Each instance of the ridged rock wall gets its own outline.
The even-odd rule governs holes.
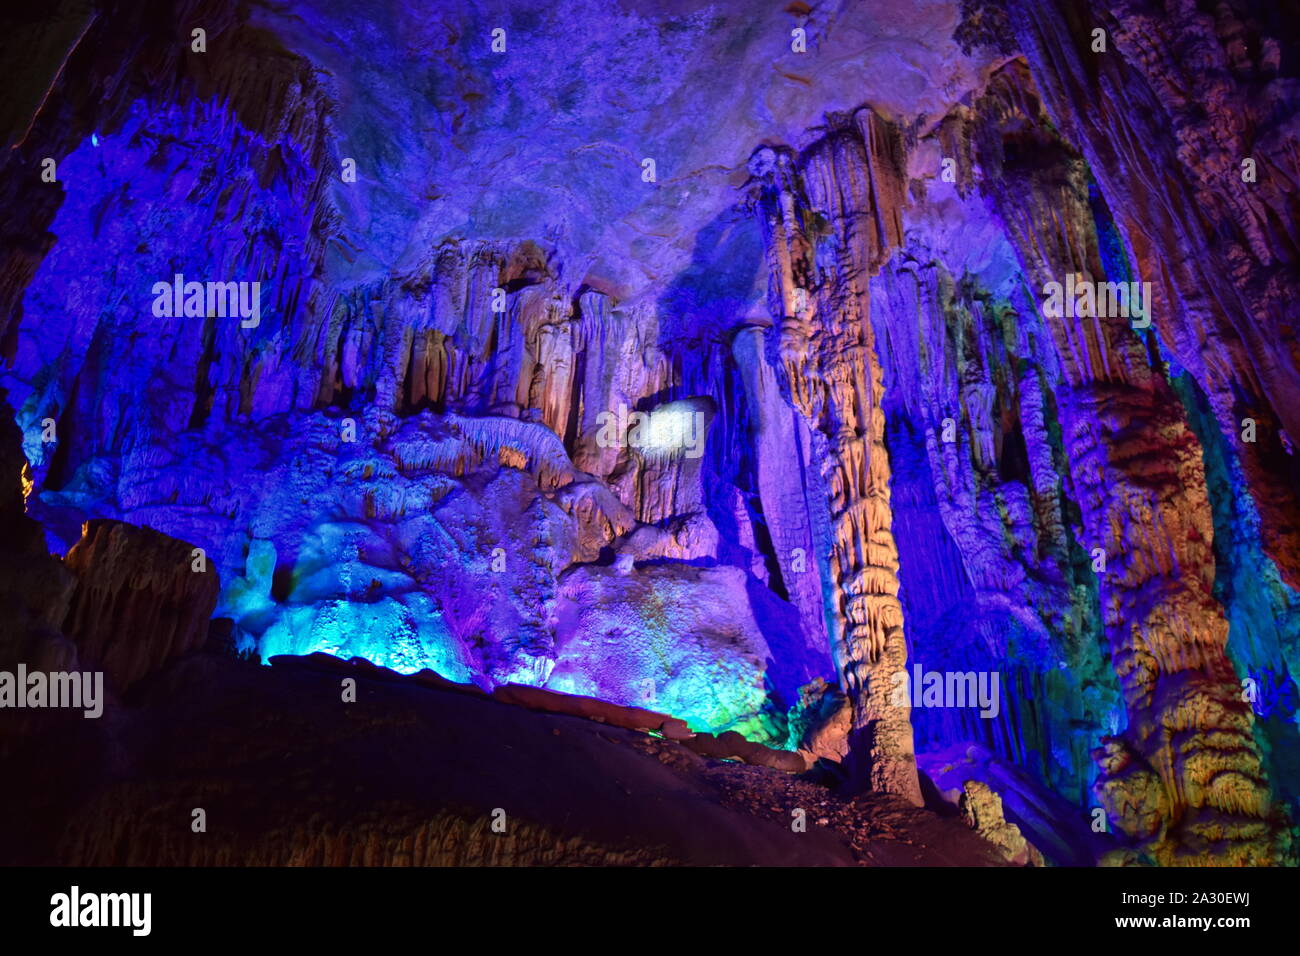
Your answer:
[[[1294,225],[1300,210],[1300,137],[1296,123],[1296,82],[1283,62],[1295,28],[1274,4],[1222,4],[1209,11],[1187,2],[1015,2],[1008,3],[1015,40],[1025,53],[1048,110],[1066,138],[1081,151],[1106,198],[1137,274],[1154,285],[1158,308],[1152,318],[1164,344],[1204,391],[1224,434],[1231,439],[1261,516],[1265,549],[1293,590],[1300,584],[1300,466],[1292,437],[1300,433],[1300,352],[1293,299],[1300,279],[1300,240]],[[1258,423],[1257,441],[1238,441],[1245,417]],[[1106,51],[1094,52],[1096,30],[1105,31]]]
[[[1052,131],[1023,65],[1012,63],[993,79],[984,97],[913,139],[906,165],[919,175],[901,212],[907,236],[872,284],[876,340],[884,344],[885,411],[896,409],[888,438],[906,528],[923,539],[902,571],[904,605],[919,612],[909,658],[960,666],[987,661],[1003,682],[1007,708],[988,722],[965,712],[922,713],[918,740],[933,747],[955,738],[982,740],[1008,759],[1029,763],[1067,792],[1091,776],[1089,750],[1099,766],[1096,794],[1116,827],[1142,852],[1163,863],[1272,863],[1286,853],[1248,698],[1228,656],[1228,615],[1217,582],[1213,508],[1203,453],[1184,394],[1159,352],[1158,332],[1139,336],[1127,317],[1064,319],[1043,309],[1048,282],[1125,282],[1134,277],[1104,202],[1089,189],[1085,164]],[[800,208],[793,256],[774,243],[773,288],[784,288],[796,313],[803,224],[816,218]],[[952,626],[919,596],[934,594],[933,577],[957,574]],[[793,403],[820,410],[802,362],[786,362]],[[801,356],[815,324],[786,320],[780,340],[788,355]],[[782,239],[800,188],[792,182],[784,217],[779,201],[768,200],[769,234]],[[872,161],[860,151],[842,180],[872,181]],[[839,263],[813,272],[812,286],[857,270]],[[943,225],[956,205],[968,232],[956,241]],[[915,515],[931,497],[942,519],[942,531]],[[935,176],[939,158],[955,157],[957,180]],[[987,200],[987,210],[969,204],[972,187]],[[869,391],[870,370],[858,369],[859,390]],[[830,221],[834,204],[808,205]]]
[[[563,689],[667,707],[709,729],[738,727],[766,741],[785,742],[785,714],[805,682],[829,672],[813,506],[788,506],[800,486],[778,476],[784,448],[766,441],[747,448],[758,424],[726,329],[690,328],[646,301],[624,307],[580,282],[554,245],[529,241],[451,240],[430,247],[389,278],[327,288],[318,277],[343,249],[321,170],[328,106],[287,56],[273,108],[245,118],[238,98],[175,93],[179,102],[133,101],[118,120],[59,160],[68,194],[53,226],[61,235],[27,291],[10,381],[38,496],[30,501],[56,542],[71,546],[89,514],[151,527],[204,548],[226,583],[218,612],[235,620],[237,640],[264,653],[355,652],[404,668],[436,666],[457,679],[554,681]],[[260,320],[246,328],[235,316],[153,316],[151,286],[180,273],[190,280],[258,281],[263,289]],[[667,293],[694,308],[707,279],[688,272]],[[761,515],[765,495],[778,525],[796,544],[777,552]],[[758,229],[739,213],[722,227],[741,248]],[[86,270],[86,247],[118,251]],[[764,401],[761,368],[749,380],[755,405]],[[809,572],[782,582],[781,561]],[[628,423],[652,415],[637,441]]]
[[[1091,763],[1085,725],[1095,734],[1114,727],[1119,692],[1100,644],[1094,580],[1076,566],[1080,550],[1065,526],[1064,455],[1059,441],[1055,356],[1039,315],[1025,301],[986,289],[972,271],[957,281],[949,270],[981,265],[955,257],[928,228],[942,207],[933,184],[926,200],[917,200],[909,243],[873,283],[873,319],[886,357],[887,409],[894,426],[888,439],[896,466],[893,499],[899,520],[904,607],[915,624],[911,657],[928,671],[982,670],[1000,674],[1003,694],[999,713],[989,719],[972,708],[923,709],[913,714],[918,749],[938,748],[955,739],[979,741],[1083,800]],[[991,267],[983,270],[991,283],[1012,250],[1000,231],[990,235]],[[962,212],[970,223],[989,217],[978,201],[962,202]]]
[[[1139,336],[1128,317],[1107,315],[1070,321],[1043,310],[1060,360],[1063,441],[1071,464],[1072,496],[1081,509],[1083,543],[1105,554],[1099,582],[1102,618],[1128,709],[1128,726],[1123,734],[1104,737],[1096,759],[1102,772],[1096,788],[1112,819],[1128,836],[1143,839],[1162,863],[1185,859],[1242,863],[1272,861],[1271,796],[1252,731],[1252,715],[1225,652],[1228,627],[1222,607],[1214,598],[1213,524],[1200,447],[1149,337]],[[1022,92],[1001,96],[1002,109],[985,104],[986,116],[1002,136],[980,135],[983,169],[1003,169],[986,187],[1021,257],[1031,289],[1044,289],[1072,274],[1092,283],[1129,281],[1131,273],[1123,258],[1104,248],[1111,226],[1107,206],[1090,194],[1083,163],[1039,131],[1033,168],[1016,167],[1014,158],[1025,154],[1016,113],[1026,106]],[[1027,116],[1045,132],[1044,116]]]

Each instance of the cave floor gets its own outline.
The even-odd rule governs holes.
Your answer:
[[[108,865],[859,865],[999,865],[993,848],[956,819],[877,795],[842,795],[807,776],[701,757],[676,742],[579,718],[531,711],[482,697],[394,680],[358,678],[355,703],[343,703],[339,674],[302,666],[266,667],[201,652],[154,675],[97,720],[47,712],[26,715],[27,726],[8,738],[13,772],[27,784],[0,795],[0,855],[5,863]],[[806,812],[806,832],[792,832],[795,809]],[[194,832],[199,809],[206,829]]]

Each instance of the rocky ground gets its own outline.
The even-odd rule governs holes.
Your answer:
[[[708,779],[720,788],[725,804],[767,819],[787,820],[790,806],[806,809],[808,827],[824,828],[840,837],[849,847],[859,865],[871,866],[1008,865],[993,846],[962,824],[956,816],[932,810],[913,807],[889,795],[870,793],[846,794],[806,776],[781,775],[760,767],[745,766],[729,762],[714,762],[706,771]]]
[[[394,674],[359,678],[355,703],[343,703],[339,670],[290,665],[266,667],[202,651],[147,679],[97,720],[46,712],[20,729],[14,711],[6,714],[7,767],[26,784],[0,795],[0,857],[6,863],[203,864],[880,865],[978,865],[999,863],[998,852],[955,817],[906,806],[880,795],[846,796],[818,781],[817,772],[800,775],[701,757],[678,742],[578,717],[537,712],[470,692],[421,686]],[[793,810],[806,810],[806,831],[795,833]],[[196,809],[204,810],[205,831],[195,832]]]

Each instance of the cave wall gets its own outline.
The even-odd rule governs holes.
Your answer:
[[[1126,848],[1114,861],[1259,863],[1283,861],[1300,781],[1294,713],[1300,649],[1295,434],[1295,97],[1284,24],[1263,14],[1201,13],[1187,4],[984,4],[1004,52],[941,61],[954,93],[893,101],[824,71],[793,102],[766,87],[724,111],[728,122],[640,200],[636,156],[591,168],[573,129],[599,142],[621,115],[546,75],[556,138],[491,93],[519,79],[520,62],[490,67],[466,37],[494,21],[486,9],[446,36],[424,27],[436,65],[399,82],[347,73],[320,33],[364,35],[369,25],[314,6],[298,30],[269,11],[212,2],[162,6],[66,5],[35,47],[48,65],[6,118],[0,381],[22,440],[2,517],[23,554],[73,553],[47,566],[49,600],[14,628],[13,647],[42,630],[47,648],[90,627],[74,582],[86,519],[117,519],[201,548],[220,575],[214,615],[231,620],[236,643],[263,656],[324,652],[486,685],[520,682],[663,710],[713,733],[730,728],[777,747],[811,747],[809,688],[835,682],[851,708],[846,742],[828,745],[875,788],[921,802],[917,765],[938,779],[953,748],[978,747],[988,781],[1054,791],[1086,829],[1097,806]],[[1043,290],[1067,278],[1153,284],[1151,326],[1048,315]],[[175,277],[261,284],[259,318],[157,314],[153,287]],[[918,665],[929,671],[993,673],[1002,692],[997,714],[897,699],[894,676]],[[512,200],[479,179],[492,129],[521,144]],[[705,111],[699,89],[632,74],[685,113]],[[569,180],[530,179],[546,147],[578,164]],[[403,101],[434,109],[435,129],[410,125],[395,109]],[[818,13],[806,22],[829,51],[845,34]],[[202,22],[216,56],[186,53],[188,26]],[[706,45],[718,30],[686,16],[678,32]],[[1011,815],[1032,813],[1029,790],[1001,795]],[[59,182],[37,185],[44,156],[58,158]],[[605,26],[620,51],[638,48],[625,26]],[[649,415],[637,443],[626,432],[632,413]],[[1107,30],[1108,52],[1091,50],[1096,26]],[[354,153],[362,183],[340,176]]]

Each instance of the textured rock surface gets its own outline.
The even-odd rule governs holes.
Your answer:
[[[1271,797],[1251,730],[1251,714],[1226,655],[1227,621],[1211,592],[1214,578],[1213,529],[1200,445],[1159,363],[1124,318],[1106,318],[1074,328],[1057,318],[1047,322],[1060,359],[1063,441],[1072,465],[1074,496],[1081,509],[1084,540],[1105,553],[1105,568],[1100,577],[1101,614],[1129,714],[1122,755],[1106,752],[1097,788],[1112,817],[1122,822],[1133,799],[1122,782],[1112,788],[1111,777],[1128,778],[1130,752],[1154,770],[1170,803],[1161,817],[1171,831],[1129,832],[1161,841],[1155,852],[1169,862],[1177,852],[1196,857],[1227,855],[1237,862],[1274,859],[1270,833]],[[1101,249],[1108,223],[1105,209],[1090,204],[1081,165],[1060,153],[1057,166],[1030,178],[1014,199],[1008,189],[994,199],[1015,240],[1027,271],[1037,286],[1072,273],[1116,282],[1120,275]],[[1067,229],[1040,230],[1034,207],[1058,209]],[[1223,853],[1223,843],[1237,844],[1236,855]]]
[[[546,710],[664,715],[687,722],[699,752],[794,770],[821,759],[903,803],[959,800],[1024,863],[1012,826],[1054,862],[1291,863],[1300,780],[1300,558],[1299,437],[1297,88],[1294,27],[1262,3],[994,2],[930,2],[682,6],[649,12],[593,3],[387,10],[371,3],[104,2],[14,20],[1,61],[23,66],[0,111],[0,592],[16,610],[0,627],[2,660],[104,665],[119,688],[183,670],[215,613],[237,651],[266,659],[326,654],[372,661],[469,700],[491,691]],[[683,855],[623,847],[596,833],[548,857],[558,818],[539,816],[503,851],[454,807],[405,807],[395,830],[360,816],[336,833],[337,817],[225,844],[203,860],[653,862]],[[261,283],[257,324],[226,315],[158,316],[150,290],[182,273],[188,280]],[[1045,310],[1048,283],[1151,282],[1150,325]],[[75,854],[105,861],[149,791],[124,780],[103,828],[71,838]],[[895,693],[912,671],[993,681],[995,705]],[[156,833],[140,859],[186,858]],[[712,859],[757,859],[744,840]],[[207,29],[207,52],[188,49],[191,26]],[[193,547],[207,553],[208,572],[189,572]],[[793,28],[806,29],[808,53],[791,50]]]
[[[1292,588],[1300,584],[1300,511],[1295,492],[1300,469],[1288,436],[1300,434],[1300,353],[1293,300],[1300,277],[1300,245],[1293,224],[1300,208],[1296,79],[1282,61],[1294,38],[1264,5],[1227,5],[1207,13],[1188,3],[1069,3],[1074,17],[1061,16],[1065,4],[1013,3],[1012,24],[1052,115],[1085,158],[1108,200],[1137,273],[1154,284],[1157,300],[1166,306],[1153,316],[1164,345],[1204,392],[1225,435],[1237,437],[1246,416],[1259,423],[1258,441],[1237,444],[1244,475],[1261,512],[1264,546]],[[1104,58],[1089,54],[1093,29],[1105,29],[1112,47]]]
[[[839,125],[803,155],[797,169],[786,156],[764,148],[751,161],[751,170],[764,184],[759,203],[768,242],[771,299],[779,320],[777,349],[789,399],[817,433],[813,458],[820,459],[821,482],[829,501],[832,539],[829,570],[836,592],[832,633],[836,662],[852,706],[856,745],[869,764],[873,786],[920,804],[908,707],[890,700],[893,674],[905,669],[906,651],[890,500],[890,463],[884,444],[881,370],[870,323],[867,281],[901,239],[900,208],[903,196],[903,156],[897,130],[870,110],[833,120]]]
[[[78,578],[63,630],[78,648],[78,657],[84,667],[103,670],[108,680],[122,692],[143,678],[162,669],[169,662],[204,645],[220,585],[216,574],[190,545],[149,530],[107,520],[87,521],[82,538],[68,553],[64,563]]]
[[[918,764],[925,777],[928,805],[960,815],[965,794],[977,784],[984,788],[980,793],[996,795],[998,802],[997,817],[1015,827],[1020,837],[1049,864],[1060,866],[1093,866],[1118,850],[1115,835],[1095,826],[1096,817],[1045,787],[1029,773],[981,745],[960,744],[940,750],[929,750],[919,755]],[[1023,848],[1016,839],[1014,856]]]
[[[998,847],[1010,864],[1022,866],[1041,866],[1045,863],[1042,854],[1025,840],[1018,827],[1004,819],[1001,798],[984,783],[977,781],[970,781],[965,784],[960,802],[960,808],[965,822],[983,838]]]

